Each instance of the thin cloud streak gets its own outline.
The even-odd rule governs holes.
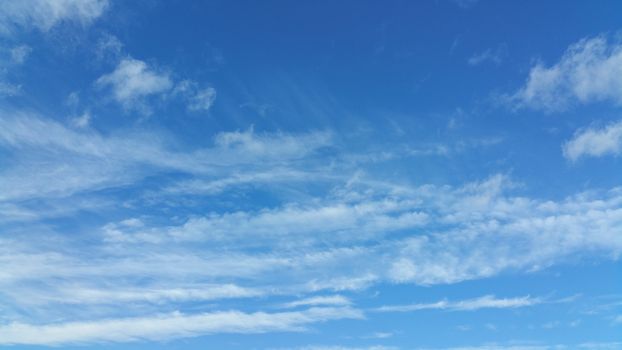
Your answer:
[[[486,295],[478,298],[459,301],[453,301],[443,300],[432,303],[424,303],[401,305],[394,305],[382,306],[373,310],[377,312],[410,312],[426,310],[468,311],[472,311],[491,308],[496,309],[508,309],[532,306],[542,303],[544,301],[539,298],[533,298],[529,296],[510,298],[497,298],[492,295]]]
[[[207,334],[222,333],[239,333],[244,334],[282,331],[303,331],[307,325],[315,323],[338,319],[359,319],[364,316],[359,310],[348,308],[312,308],[301,311],[274,313],[257,312],[253,313],[246,313],[238,311],[229,311],[186,315],[181,313],[177,313],[148,317],[132,318],[36,325],[20,323],[16,322],[0,326],[0,345],[51,345],[84,344],[104,342],[126,342],[152,340],[163,340],[181,337],[193,337]]]

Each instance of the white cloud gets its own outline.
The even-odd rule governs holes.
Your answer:
[[[108,6],[108,0],[21,0],[19,1],[4,1],[0,2],[0,33],[9,34],[16,28],[27,28],[32,26],[44,31],[48,30],[58,23],[65,21],[75,22],[85,25],[90,23],[97,18],[101,16]]]
[[[195,95],[190,98],[190,102],[188,106],[189,109],[195,111],[206,111],[210,109],[215,100],[216,96],[216,91],[213,87],[209,87],[198,91]]]
[[[118,319],[109,319],[98,321],[72,322],[66,323],[37,325],[18,323],[12,323],[5,325],[0,325],[0,345],[57,345],[102,342],[126,342],[142,340],[162,340],[180,337],[189,337],[217,333],[261,333],[277,331],[299,331],[304,330],[304,326],[314,323],[338,319],[357,318],[364,317],[360,311],[350,308],[313,308],[301,311],[274,313],[267,313],[261,312],[247,313],[236,311],[218,312],[188,315],[178,313],[149,317]]]
[[[118,285],[113,289],[95,286],[71,284],[67,285],[60,283],[48,289],[44,296],[36,293],[28,293],[21,295],[6,293],[13,299],[24,305],[48,305],[54,303],[85,305],[112,305],[120,303],[153,303],[157,304],[215,300],[258,297],[268,294],[266,291],[252,288],[247,288],[232,284],[208,284],[186,285],[181,284],[172,288],[151,285],[145,288],[139,288],[131,286],[126,287]]]
[[[622,106],[622,42],[608,42],[604,35],[592,38],[587,38],[571,45],[566,51],[558,63],[548,67],[541,63],[536,64],[531,70],[524,86],[513,95],[508,97],[509,102],[520,108],[525,107],[543,110],[549,112],[563,110],[577,103],[585,104],[592,102],[606,101]]]
[[[6,251],[0,253],[0,260],[6,268],[0,271],[0,287],[15,304],[27,308],[33,302],[44,303],[52,310],[61,302],[63,314],[68,314],[74,307],[62,302],[63,298],[80,305],[79,310],[88,310],[89,304],[115,302],[126,306],[160,301],[222,299],[218,291],[200,293],[191,284],[221,281],[252,281],[251,285],[240,285],[242,295],[255,296],[254,292],[291,295],[306,294],[314,291],[365,288],[371,284],[386,281],[397,283],[407,282],[426,285],[460,281],[491,276],[507,270],[533,270],[561,262],[567,257],[594,254],[616,258],[622,250],[622,242],[617,234],[622,224],[622,193],[619,189],[604,193],[582,193],[559,202],[543,201],[505,195],[509,181],[500,175],[484,182],[466,185],[458,188],[426,186],[392,194],[418,200],[413,204],[428,213],[433,223],[445,228],[441,231],[422,228],[394,240],[379,240],[373,235],[361,245],[357,243],[362,238],[352,235],[346,240],[330,241],[331,235],[303,235],[305,240],[293,239],[287,235],[276,245],[263,246],[260,254],[251,251],[266,240],[249,228],[228,246],[216,245],[222,252],[211,250],[210,245],[185,245],[174,241],[147,247],[143,244],[102,245],[93,249],[113,250],[115,254],[97,260],[87,251],[62,254],[44,249],[38,252],[4,244]],[[481,308],[506,308],[534,305],[541,301],[536,298],[497,298],[487,296],[461,301],[394,306],[403,310],[433,309],[438,310],[475,310]],[[130,228],[138,232],[151,228],[144,220],[131,219],[118,223],[118,227]],[[380,211],[404,205],[404,201],[393,203],[387,201],[384,207],[376,205],[368,207]],[[340,301],[312,297],[303,299],[305,303],[334,302]],[[23,285],[33,278],[46,288],[28,288]],[[327,222],[325,227],[317,223],[313,232],[323,233],[333,225]],[[153,282],[138,288],[131,282],[146,280]],[[74,285],[58,285],[58,280],[71,281]],[[398,276],[394,270],[406,266],[406,271]],[[326,245],[339,247],[331,250]],[[387,232],[377,231],[382,236]],[[250,246],[251,252],[244,251]]]
[[[215,102],[217,93],[215,88],[210,86],[202,87],[196,82],[188,79],[175,82],[170,73],[161,69],[157,69],[143,61],[129,57],[118,59],[123,53],[123,45],[118,38],[106,33],[97,43],[95,52],[99,61],[119,61],[114,71],[99,78],[95,83],[98,87],[109,87],[113,93],[113,98],[125,108],[137,110],[149,115],[153,108],[148,103],[150,97],[158,96],[163,99],[174,97],[181,99],[185,103],[187,111],[194,112],[207,112]]]
[[[176,151],[163,142],[165,135],[134,132],[105,136],[88,129],[82,130],[69,129],[54,121],[40,118],[33,115],[10,111],[0,111],[0,147],[22,151],[21,161],[2,174],[0,184],[0,199],[21,197],[58,195],[65,196],[81,191],[125,184],[141,178],[147,173],[170,170],[192,174],[213,175],[224,172],[230,175],[232,167],[245,168],[249,171],[267,171],[279,165],[312,155],[320,148],[331,144],[332,136],[325,132],[314,132],[303,134],[269,133],[256,133],[251,130],[217,133],[212,147],[183,152]],[[12,185],[20,182],[20,187]]]
[[[109,86],[112,90],[115,100],[120,103],[126,108],[131,109],[138,109],[147,112],[151,109],[145,105],[144,98],[153,95],[161,94],[167,92],[172,88],[173,84],[167,73],[158,71],[148,66],[145,62],[130,58],[125,58],[120,61],[114,71],[99,78],[95,83],[100,86]]]
[[[19,217],[43,216],[37,208],[23,203],[61,200],[99,215],[114,210],[118,214],[102,231],[100,221],[89,223],[77,233],[88,235],[89,244],[78,244],[47,225],[14,225],[0,243],[0,289],[4,295],[0,304],[6,319],[23,324],[48,323],[61,317],[67,320],[97,320],[124,317],[136,318],[176,309],[194,301],[226,302],[228,295],[266,301],[271,308],[284,302],[267,299],[279,295],[299,307],[307,305],[342,305],[343,300],[319,293],[346,293],[380,283],[445,284],[493,276],[505,271],[529,272],[583,256],[617,260],[622,252],[622,238],[617,234],[622,228],[622,190],[583,192],[556,201],[518,195],[519,187],[503,174],[460,186],[430,185],[417,186],[374,178],[355,168],[325,157],[325,153],[338,153],[337,142],[330,133],[259,133],[251,130],[214,134],[212,145],[183,150],[164,135],[127,130],[104,135],[93,129],[73,129],[31,114],[6,111],[0,114],[0,149],[11,156],[0,174],[0,211]],[[420,309],[461,310],[526,306],[537,298],[496,298],[489,296],[470,300],[400,306]],[[261,186],[271,181],[282,193],[273,190],[267,204],[252,205],[244,201],[245,185]],[[114,188],[125,184],[141,188],[149,176],[149,193],[138,190],[128,198],[118,197]],[[110,206],[100,211],[73,199],[95,199],[103,191]],[[168,178],[161,193],[151,180],[162,173]],[[209,185],[209,189],[194,196],[190,181]],[[219,198],[203,196],[212,189],[228,188]],[[170,192],[179,177],[187,189]],[[196,199],[210,202],[209,207],[193,206]],[[151,217],[141,210],[159,207]],[[292,178],[299,182],[286,188]]]
[[[541,298],[532,298],[528,296],[512,298],[497,298],[492,295],[487,295],[478,298],[453,302],[445,300],[432,303],[423,303],[403,305],[382,306],[374,310],[380,312],[410,312],[424,310],[432,310],[436,309],[440,310],[459,311],[472,311],[481,309],[492,308],[501,309],[527,307],[542,303]]]
[[[182,98],[185,102],[188,111],[195,112],[206,112],[211,108],[216,98],[216,89],[212,87],[201,88],[195,81],[185,80],[175,83],[168,73],[154,69],[142,61],[130,58],[123,58],[113,72],[102,76],[96,81],[96,85],[103,87],[110,86],[114,99],[128,109],[135,109],[149,114],[152,108],[147,103],[147,97],[152,96],[159,96],[166,98],[168,94]],[[119,40],[113,37],[99,43],[102,57],[108,52],[121,49]]]
[[[343,296],[339,295],[333,295],[329,296],[317,296],[290,302],[283,305],[284,308],[294,308],[302,306],[307,306],[330,305],[337,305],[339,306],[350,305],[351,303],[349,299]]]
[[[622,151],[622,121],[620,121],[601,128],[590,128],[577,132],[572,139],[566,142],[562,147],[564,156],[568,159],[575,161],[583,157],[598,157],[606,155],[619,155]]]
[[[115,224],[109,224],[104,227],[104,233],[109,240],[124,242],[160,242],[168,240],[191,241],[218,241],[222,243],[229,241],[237,245],[245,245],[244,239],[251,231],[256,238],[262,238],[261,245],[272,245],[283,239],[288,240],[294,237],[299,240],[299,245],[304,245],[305,237],[314,237],[309,241],[314,242],[321,239],[328,241],[352,241],[355,233],[358,240],[362,241],[378,234],[387,234],[394,231],[422,227],[428,222],[428,215],[413,208],[415,202],[384,200],[379,202],[371,201],[354,205],[348,205],[341,203],[316,207],[298,207],[293,205],[272,210],[264,209],[257,213],[238,212],[221,214],[214,213],[204,217],[190,218],[184,225],[165,229],[160,228],[150,231],[143,228],[132,228],[124,229]],[[257,245],[260,241],[248,242]]]

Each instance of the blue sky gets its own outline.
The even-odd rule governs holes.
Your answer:
[[[331,350],[448,349],[497,350],[622,349],[622,65],[622,3],[615,1],[504,1],[468,0],[406,1],[194,1],[26,0],[0,2],[0,347],[19,349],[214,349]]]

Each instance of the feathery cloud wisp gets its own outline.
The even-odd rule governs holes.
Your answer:
[[[524,86],[511,96],[506,96],[510,103],[519,108],[526,107],[550,112],[564,110],[578,102],[583,104],[592,102],[605,101],[611,102],[617,105],[622,105],[622,43],[615,41],[610,43],[604,35],[592,38],[586,38],[569,46],[559,62],[549,67],[539,63],[532,67]]]
[[[577,132],[572,139],[566,142],[562,147],[564,156],[571,161],[575,161],[583,157],[598,157],[610,154],[617,156],[622,152],[622,121],[617,122],[601,128],[590,128]]]

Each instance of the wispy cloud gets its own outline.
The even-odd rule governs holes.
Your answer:
[[[471,311],[490,308],[501,309],[508,309],[532,306],[542,303],[542,299],[538,298],[533,298],[528,296],[512,298],[497,298],[492,295],[487,295],[478,298],[459,301],[453,301],[443,300],[432,303],[424,303],[401,305],[396,305],[384,306],[374,309],[374,311],[381,312],[409,312],[425,310],[432,310],[436,309],[440,310],[457,311]]]
[[[330,144],[332,135],[323,131],[297,135],[282,133],[269,134],[256,133],[252,130],[217,133],[214,137],[213,147],[200,149],[189,152],[178,152],[164,142],[166,136],[153,133],[135,133],[104,136],[92,130],[72,130],[55,121],[41,118],[31,114],[2,110],[0,118],[0,147],[22,151],[22,161],[14,165],[11,170],[2,174],[4,180],[1,198],[17,197],[48,194],[68,195],[79,191],[90,190],[127,183],[142,178],[145,174],[164,169],[193,174],[208,174],[229,173],[232,166],[257,170],[264,169],[314,153],[317,149]],[[18,187],[8,185],[17,181],[23,185]],[[43,164],[36,159],[46,158]],[[36,167],[37,171],[33,172],[31,167]]]
[[[50,0],[25,0],[21,1],[6,1],[0,2],[0,34],[9,34],[17,28],[26,28],[35,27],[41,30],[46,31],[61,22],[66,21],[76,22],[84,25],[90,23],[94,20],[102,15],[109,5],[108,0],[64,0],[60,1]]]
[[[21,84],[14,82],[12,78],[13,78],[11,73],[15,72],[25,62],[32,51],[32,48],[27,45],[23,44],[12,47],[4,47],[0,46],[0,97],[21,95],[22,91],[22,87]]]
[[[32,48],[27,45],[21,45],[14,47],[10,50],[11,60],[13,63],[18,64],[23,64],[32,51]]]
[[[186,105],[186,109],[191,112],[207,112],[215,102],[217,93],[215,88],[210,86],[201,86],[196,82],[188,79],[177,82],[172,73],[147,62],[129,57],[121,58],[116,67],[112,72],[103,75],[95,81],[95,85],[101,88],[108,88],[112,93],[113,99],[129,111],[138,111],[144,114],[151,114],[154,109],[152,105],[159,100],[163,101],[173,97],[183,100]],[[98,41],[97,56],[99,60],[118,58],[121,54],[123,45],[115,36],[107,35]]]
[[[126,108],[131,109],[137,109],[149,112],[149,108],[145,103],[144,99],[149,96],[163,93],[168,91],[174,86],[168,73],[156,70],[142,61],[130,58],[126,58],[121,60],[113,72],[102,76],[96,81],[97,85],[105,87],[109,86],[113,94],[115,100],[120,103]]]
[[[313,323],[337,319],[362,318],[362,313],[356,309],[348,308],[312,308],[308,310],[277,313],[266,313],[262,312],[248,313],[237,311],[218,312],[186,315],[178,313],[148,317],[118,319],[38,325],[15,323],[0,326],[0,345],[56,345],[101,342],[126,342],[142,340],[162,340],[180,337],[189,337],[217,333],[261,333],[277,331],[302,331],[304,327]]]
[[[206,112],[211,108],[216,98],[216,89],[212,87],[200,88],[196,82],[188,80],[183,80],[176,85],[173,93],[180,96],[186,100],[188,110],[192,112]]]
[[[285,133],[260,133],[252,129],[213,134],[212,142],[199,148],[182,149],[160,134],[128,130],[104,135],[90,128],[73,129],[31,113],[5,112],[0,119],[0,148],[13,155],[11,167],[0,175],[0,210],[19,217],[44,215],[23,202],[70,198],[101,192],[113,192],[105,199],[116,204],[120,214],[114,220],[103,219],[87,225],[89,244],[80,244],[68,239],[62,230],[43,226],[12,227],[0,246],[0,289],[3,293],[2,308],[12,320],[31,333],[49,329],[56,335],[65,326],[52,324],[57,317],[99,324],[98,320],[119,318],[114,311],[123,308],[123,317],[140,320],[185,303],[207,301],[219,303],[239,298],[299,297],[287,307],[303,307],[318,305],[348,306],[346,293],[380,283],[445,284],[493,276],[505,271],[532,271],[563,262],[568,256],[615,258],[622,254],[620,189],[578,193],[557,201],[518,195],[520,188],[507,176],[500,174],[464,185],[413,185],[375,178],[348,164],[328,165],[323,152],[340,153],[331,132]],[[287,183],[296,179],[299,192],[278,197],[277,191],[267,204],[197,208],[182,200],[204,199],[206,191],[193,195],[192,185],[217,184],[216,189],[229,188],[217,200],[226,201],[230,193],[237,200],[240,186]],[[469,300],[393,306],[393,311],[438,310],[450,311],[524,307],[539,303],[538,297],[500,298],[486,296]],[[148,197],[138,189],[129,201],[119,197],[113,190],[121,185],[141,187],[145,178],[174,173],[175,178],[151,189]],[[134,209],[149,207],[152,200],[174,208],[174,216],[168,209],[146,213]],[[26,238],[35,232],[46,238],[34,242]],[[165,329],[161,334],[194,335]],[[111,341],[133,340],[134,335],[123,336]],[[81,342],[74,338],[60,338],[59,342]],[[345,296],[326,295],[339,292]]]
[[[567,141],[562,147],[564,156],[571,161],[575,161],[583,157],[598,157],[606,155],[611,155],[618,156],[622,151],[622,120],[600,128],[590,128],[578,131],[571,140]]]
[[[558,62],[549,67],[540,62],[532,67],[525,85],[512,95],[506,97],[510,103],[519,108],[524,107],[543,110],[548,112],[564,110],[578,102],[583,104],[593,102],[606,101],[618,105],[622,104],[622,44],[617,41],[608,41],[606,37],[602,35],[592,38],[586,38],[571,45]]]
[[[42,305],[56,303],[86,305],[100,304],[107,305],[122,303],[153,303],[157,304],[168,303],[180,303],[190,301],[201,301],[260,297],[269,293],[264,290],[242,287],[232,284],[202,284],[188,285],[180,284],[171,289],[164,286],[151,286],[144,288],[129,286],[125,287],[117,285],[114,289],[106,289],[91,285],[82,285],[75,283],[66,285],[59,282],[54,288],[49,288],[47,295],[38,295],[31,293],[19,295],[8,292],[6,294],[26,305]]]
[[[283,304],[283,308],[294,308],[302,306],[307,306],[330,305],[338,305],[336,306],[350,305],[351,303],[349,299],[343,296],[339,295],[332,295],[330,296],[319,296],[302,299],[290,302]]]
[[[492,63],[498,66],[507,58],[508,54],[508,48],[506,44],[502,44],[493,49],[490,48],[483,51],[484,52],[477,53],[471,56],[467,61],[468,65],[475,66],[488,62]]]

